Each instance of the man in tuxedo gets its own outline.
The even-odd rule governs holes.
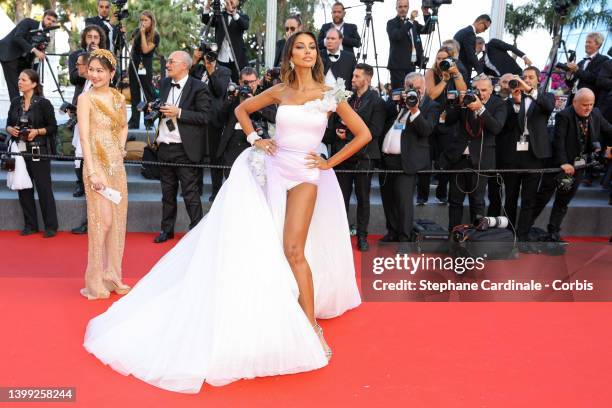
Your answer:
[[[520,50],[514,46],[498,39],[491,39],[485,46],[485,40],[481,37],[476,37],[476,54],[483,54],[479,61],[483,68],[483,72],[487,75],[496,77],[500,77],[504,74],[510,73],[514,75],[519,75],[523,72],[520,67],[508,53],[509,51],[522,58],[526,66],[531,66],[531,60]]]
[[[204,154],[206,128],[210,111],[210,95],[205,84],[188,75],[193,61],[185,51],[174,51],[166,62],[167,77],[162,81],[160,92],[160,100],[166,103],[159,111],[163,114],[158,127],[159,133],[157,139],[159,161],[186,164],[195,164],[200,163]],[[177,197],[179,182],[190,222],[189,229],[193,228],[203,216],[203,212],[198,189],[198,181],[201,177],[200,169],[189,167],[171,167],[161,166],[160,177],[162,192],[162,211],[161,232],[153,242],[160,243],[174,237],[174,229],[177,211]]]
[[[600,91],[597,85],[597,79],[603,66],[608,59],[608,57],[599,53],[599,51],[604,41],[603,35],[598,32],[594,32],[587,35],[585,42],[585,56],[578,64],[574,63],[566,63],[569,70],[566,76],[566,84],[574,90],[569,102],[570,104],[574,93],[578,90],[584,88],[590,89],[595,95],[595,107],[599,108],[605,97]]]
[[[246,48],[243,36],[248,29],[250,24],[250,19],[248,15],[239,12],[240,0],[225,0],[225,10],[220,14],[226,23],[229,39],[225,37],[225,32],[222,21],[215,17],[211,8],[212,0],[208,0],[207,4],[202,15],[202,22],[207,25],[211,18],[215,18],[211,24],[215,29],[215,41],[219,48],[218,57],[218,63],[230,69],[232,81],[236,83],[239,81],[239,71],[247,65]],[[232,48],[235,55],[232,55]],[[236,69],[236,62],[238,66]]]
[[[332,22],[323,24],[319,32],[318,39],[318,45],[321,50],[325,50],[327,48],[325,42],[326,34],[330,28],[336,28],[342,35],[342,41],[340,45],[340,49],[348,52],[354,55],[354,48],[359,48],[361,45],[361,40],[356,24],[346,23],[344,20],[346,13],[344,6],[341,2],[335,2],[332,7]]]
[[[485,31],[491,26],[491,18],[485,14],[477,17],[474,23],[460,30],[454,35],[454,39],[458,41],[460,45],[460,51],[459,58],[467,70],[468,76],[465,80],[469,80],[472,76],[472,69],[476,70],[478,74],[482,73],[484,69],[483,64],[478,59],[476,53],[476,35]]]
[[[110,0],[98,0],[97,5],[98,16],[94,17],[86,18],[85,21],[86,26],[91,25],[96,25],[103,29],[106,36],[106,38],[102,48],[108,49],[112,52],[117,52],[116,48],[118,47],[118,38],[120,32],[124,33],[126,32],[125,27],[119,24],[113,23],[116,19],[110,16],[111,12],[111,4]]]
[[[335,168],[339,170],[374,170],[374,161],[381,159],[379,141],[385,122],[385,106],[383,101],[375,90],[371,88],[371,80],[373,76],[373,69],[370,65],[363,63],[358,63],[355,68],[352,79],[353,95],[348,99],[349,104],[367,125],[372,136],[372,140],[357,153]],[[360,251],[367,251],[369,247],[367,240],[370,211],[370,196],[372,173],[335,173],[344,197],[347,215],[349,211],[350,198],[354,187],[357,200],[357,246]],[[331,121],[331,126],[327,128],[323,142],[331,145],[331,155],[335,154],[343,148],[355,137],[345,126],[338,115],[334,114]]]
[[[473,88],[480,94],[473,96],[475,100],[467,105],[467,109],[449,106],[446,110],[446,124],[451,125],[459,123],[457,130],[443,154],[441,161],[441,168],[458,170],[469,169],[483,170],[496,168],[495,146],[496,136],[502,129],[506,120],[507,112],[506,103],[493,94],[493,88],[491,80],[486,75],[482,75],[473,80]],[[453,175],[450,181],[449,204],[449,232],[457,225],[462,224],[463,214],[463,204],[466,193],[469,198],[470,221],[474,222],[477,218],[485,215],[485,193],[487,182],[487,177],[470,172]]]
[[[419,73],[414,72],[407,75],[404,84],[406,89],[411,88],[415,89],[419,95],[419,101],[415,106],[410,106],[403,102],[398,105],[392,100],[386,101],[386,119],[383,131],[382,152],[383,168],[390,170],[402,170],[402,173],[389,173],[380,175],[381,194],[386,221],[387,234],[380,241],[385,242],[406,242],[411,240],[413,224],[414,200],[414,195],[416,187],[416,173],[421,170],[429,169],[431,165],[430,148],[430,139],[440,114],[439,105],[426,96],[425,77]]]
[[[335,28],[330,28],[326,35],[326,51],[321,52],[321,57],[324,65],[325,83],[329,86],[333,86],[338,78],[344,79],[347,90],[351,90],[351,81],[356,64],[356,60],[353,54],[340,49],[340,45],[342,41],[342,33]]]
[[[19,96],[18,83],[18,79],[19,75],[24,69],[33,68],[33,59],[45,60],[45,55],[44,51],[34,47],[32,43],[33,35],[32,31],[51,27],[56,24],[58,17],[56,13],[52,10],[46,10],[44,13],[42,23],[30,18],[25,18],[17,24],[15,28],[0,41],[0,60],[2,67],[9,94],[9,99],[11,100]]]
[[[401,88],[407,73],[414,72],[416,67],[421,67],[423,62],[423,48],[420,35],[429,32],[433,23],[429,9],[422,7],[425,25],[421,25],[414,19],[408,19],[409,0],[397,0],[396,5],[397,16],[387,22],[386,28],[390,43],[388,63],[387,67],[390,73],[392,89]]]
[[[199,63],[193,66],[190,72],[191,76],[205,83],[208,88],[211,99],[211,106],[208,118],[208,125],[206,134],[205,153],[210,159],[210,164],[221,165],[222,163],[220,159],[216,154],[219,147],[219,142],[222,135],[225,123],[219,116],[226,98],[228,86],[231,80],[231,70],[217,62],[216,57],[216,53],[212,52],[204,55],[201,49],[197,49],[194,53],[194,61],[203,61],[203,65]],[[210,169],[212,186],[212,193],[208,200],[212,202],[216,196],[222,185],[223,179],[223,169]],[[203,193],[203,170],[201,170],[201,177],[199,179],[199,192]]]
[[[555,98],[553,94],[538,89],[540,74],[539,68],[529,66],[523,72],[523,80],[516,76],[520,87],[511,90],[511,96],[507,101],[508,115],[504,129],[506,133],[496,140],[501,145],[495,147],[504,153],[498,156],[500,168],[525,169],[537,169],[544,168],[547,160],[552,156],[552,149],[547,130],[549,117],[555,106]],[[535,173],[505,173],[503,177],[505,188],[505,210],[510,222],[514,225],[519,242],[519,247],[526,251],[529,230],[532,226],[533,212],[536,202],[536,196],[541,174]],[[521,198],[521,207],[517,225],[516,218],[519,193]]]
[[[577,92],[570,106],[559,112],[555,116],[555,126],[553,142],[553,160],[556,165],[560,165],[562,171],[574,178],[570,191],[566,192],[557,191],[547,228],[552,238],[557,241],[561,241],[560,235],[561,225],[568,208],[569,204],[575,195],[585,171],[584,169],[575,169],[577,165],[582,165],[588,162],[590,153],[600,151],[602,147],[601,140],[610,140],[612,136],[612,125],[604,118],[599,109],[594,107],[595,101],[595,94],[585,86]],[[556,184],[555,177],[543,177],[536,198],[536,203],[533,213],[533,220],[537,219],[555,191]]]
[[[601,96],[599,101],[600,103],[600,110],[608,122],[612,122],[612,59],[608,59],[603,65],[598,76],[596,84],[597,88],[600,90]],[[612,46],[608,53],[608,54],[612,54]]]
[[[240,77],[240,86],[250,87],[250,94],[243,96],[238,95],[239,89],[227,98],[219,114],[219,120],[226,124],[223,130],[215,155],[223,165],[232,166],[237,157],[247,148],[251,146],[248,142],[246,136],[239,123],[234,113],[234,109],[243,101],[248,98],[252,97],[261,90],[259,89],[260,82],[255,69],[251,67],[246,67],[241,70]],[[269,138],[268,133],[268,123],[275,123],[276,113],[277,109],[276,105],[270,105],[250,115],[252,121],[257,131],[261,131],[261,138]],[[223,169],[224,177],[229,177],[230,169]]]
[[[298,16],[290,16],[285,20],[284,27],[284,34],[283,38],[277,41],[276,45],[275,54],[274,67],[280,67],[283,50],[287,39],[293,34],[300,31],[303,29],[300,17]]]

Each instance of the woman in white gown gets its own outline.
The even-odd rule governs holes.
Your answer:
[[[335,317],[360,304],[346,214],[341,192],[332,168],[355,153],[371,140],[367,127],[347,103],[344,85],[341,80],[333,89],[325,89],[322,65],[314,34],[298,32],[286,42],[281,70],[284,82],[244,102],[236,110],[236,115],[252,146],[239,156],[206,217],[194,228],[141,279],[131,292],[88,323],[84,347],[107,365],[125,375],[129,374],[158,387],[178,392],[197,393],[203,384],[222,385],[243,378],[295,373],[320,368],[327,364],[332,354],[315,319]],[[330,112],[336,110],[356,138],[328,161],[313,153],[322,140]],[[275,139],[259,139],[247,115],[271,104],[278,104]]]

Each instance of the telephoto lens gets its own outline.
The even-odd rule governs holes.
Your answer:
[[[517,89],[519,86],[519,81],[516,79],[511,79],[508,83],[509,88],[513,89]]]
[[[419,96],[418,92],[414,89],[408,89],[406,92],[406,97],[405,95],[406,101],[406,105],[410,107],[413,107],[418,105],[419,101]]]
[[[446,58],[439,63],[439,67],[441,71],[447,71],[452,68],[455,64],[455,63],[454,59],[450,58]]]

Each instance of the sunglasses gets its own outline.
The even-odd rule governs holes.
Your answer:
[[[297,29],[297,27],[285,27],[285,30],[286,32],[291,31],[296,31]]]

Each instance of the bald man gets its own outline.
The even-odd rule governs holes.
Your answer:
[[[576,94],[571,106],[557,113],[555,117],[555,127],[553,145],[553,154],[554,164],[560,166],[563,172],[574,177],[574,182],[570,191],[562,193],[557,192],[547,227],[549,233],[554,240],[561,241],[560,235],[561,225],[569,204],[575,195],[585,171],[577,167],[589,161],[587,157],[590,153],[600,151],[602,146],[600,140],[609,140],[612,136],[612,125],[606,121],[598,108],[594,108],[595,96],[589,88],[582,88]],[[533,212],[533,220],[537,218],[550,199],[556,187],[555,174],[543,178],[536,197],[536,205]]]

